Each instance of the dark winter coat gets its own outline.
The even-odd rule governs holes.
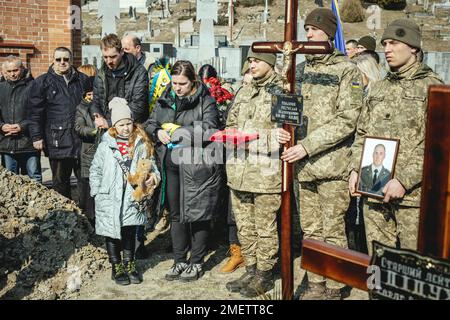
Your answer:
[[[81,103],[77,106],[75,124],[75,130],[81,139],[81,152],[80,156],[81,162],[81,178],[89,178],[89,169],[91,165],[93,159],[100,139],[100,132],[97,131],[95,125],[94,120],[91,116],[89,110],[92,105],[92,101],[91,104],[83,99]]]
[[[162,129],[163,123],[172,123],[182,126],[172,135],[172,141],[177,142],[181,147],[176,148],[171,151],[172,159],[188,159],[179,163],[180,175],[180,218],[182,223],[209,220],[218,212],[218,205],[224,184],[223,145],[209,142],[209,137],[219,128],[219,116],[215,101],[210,95],[206,87],[202,84],[193,96],[181,99],[177,97],[170,87],[164,93],[157,102],[148,121],[145,125],[146,130],[155,142],[155,148],[161,173],[165,176],[164,159],[168,154],[167,146],[161,143],[157,136],[157,131]],[[160,205],[164,204],[165,187],[165,178],[160,193]]]
[[[29,105],[27,102],[29,93],[33,80],[32,76],[27,76],[27,71],[24,69],[24,77],[16,82],[4,81],[0,82],[0,153],[14,153],[36,152],[34,148],[28,131],[27,110],[29,109]],[[22,130],[19,134],[15,135],[6,136],[1,129],[4,124],[19,124]]]
[[[80,140],[74,129],[76,108],[81,101],[83,96],[83,83],[87,76],[73,69],[67,84],[63,76],[61,76],[55,73],[51,65],[48,72],[38,77],[34,82],[30,90],[28,119],[30,123],[29,126],[32,141],[36,141],[44,139],[44,153],[51,159],[78,158],[80,150]]]
[[[125,69],[122,75],[124,81],[120,81],[121,85],[120,88],[109,88],[107,76],[111,77],[112,73],[104,62],[94,81],[94,99],[91,114],[98,113],[102,115],[110,122],[111,115],[108,107],[109,97],[115,96],[123,98],[127,100],[134,119],[138,123],[145,122],[148,118],[148,103],[149,81],[147,72],[144,67],[140,64],[134,56],[130,54],[123,54],[123,61]],[[118,92],[111,92],[113,90]]]

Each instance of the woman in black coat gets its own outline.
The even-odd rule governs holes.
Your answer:
[[[171,73],[172,79],[171,86],[157,102],[146,125],[146,132],[152,136],[156,143],[155,147],[161,171],[163,176],[159,208],[166,205],[170,211],[171,229],[174,257],[174,264],[165,276],[167,280],[179,279],[183,281],[197,280],[204,272],[202,268],[203,260],[207,252],[207,245],[210,222],[216,212],[219,201],[220,191],[224,184],[224,174],[222,156],[222,146],[209,142],[209,137],[219,128],[219,117],[215,101],[209,94],[208,89],[198,80],[193,65],[188,61],[179,61],[174,64]],[[191,253],[190,262],[187,261],[187,254],[190,248]]]

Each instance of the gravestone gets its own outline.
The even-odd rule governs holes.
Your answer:
[[[218,21],[217,13],[218,11],[218,6],[216,0],[197,0],[197,20],[200,21],[200,34],[198,56],[198,60],[201,61],[207,60],[215,56],[214,33],[214,21]]]
[[[102,26],[101,37],[108,34],[117,32],[116,25],[116,18],[120,19],[120,0],[99,0],[98,9],[98,17],[102,19]]]

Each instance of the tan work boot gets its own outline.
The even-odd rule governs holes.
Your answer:
[[[229,252],[231,253],[231,257],[230,258],[227,262],[220,270],[221,273],[229,273],[233,272],[238,268],[245,265],[244,259],[242,255],[241,254],[241,249],[239,245],[235,244],[231,244],[230,247]]]
[[[303,300],[325,300],[327,299],[325,282],[317,283],[313,283],[309,282],[308,287],[302,295],[301,293],[300,299]]]

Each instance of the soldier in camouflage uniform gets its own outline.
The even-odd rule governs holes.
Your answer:
[[[349,189],[351,194],[355,195],[356,186],[364,136],[374,136],[400,139],[399,150],[395,170],[395,177],[387,183],[383,190],[384,199],[381,201],[370,198],[365,199],[364,210],[364,216],[369,253],[372,251],[371,240],[376,240],[391,246],[396,246],[398,240],[402,248],[417,250],[417,243],[424,148],[427,95],[429,85],[442,84],[442,80],[429,67],[422,63],[418,57],[421,53],[421,38],[419,26],[410,20],[400,19],[392,22],[386,29],[381,40],[390,69],[385,79],[374,84],[366,100],[358,125],[355,141],[351,149],[352,153],[352,159],[349,169],[350,174]]]
[[[274,282],[272,270],[275,264],[278,251],[278,240],[276,219],[281,203],[281,163],[279,159],[280,146],[276,139],[277,123],[271,121],[271,102],[272,94],[282,92],[283,82],[279,75],[274,72],[276,58],[275,54],[255,53],[250,50],[247,57],[253,78],[252,82],[248,85],[243,87],[236,96],[227,120],[227,128],[235,128],[247,133],[259,133],[259,139],[233,149],[226,165],[228,182],[231,192],[232,209],[235,215],[241,249],[246,265],[246,271],[241,278],[227,283],[226,288],[232,292],[239,292],[246,297],[253,297],[263,293],[273,288]]]
[[[296,145],[283,152],[281,160],[296,163],[296,171],[299,184],[300,219],[305,238],[320,240],[341,247],[347,247],[344,218],[349,204],[348,184],[346,181],[349,156],[357,121],[361,111],[363,100],[362,78],[356,66],[343,54],[335,49],[331,54],[319,55],[307,55],[305,62],[297,66],[297,83],[296,92],[303,95],[304,106],[303,123],[299,130]],[[305,27],[308,41],[332,41],[336,30],[336,18],[330,9],[317,8],[308,15],[305,21]],[[341,299],[342,284],[312,273],[308,273],[308,286],[302,297],[304,299]],[[284,131],[279,142],[284,144],[291,136]]]

